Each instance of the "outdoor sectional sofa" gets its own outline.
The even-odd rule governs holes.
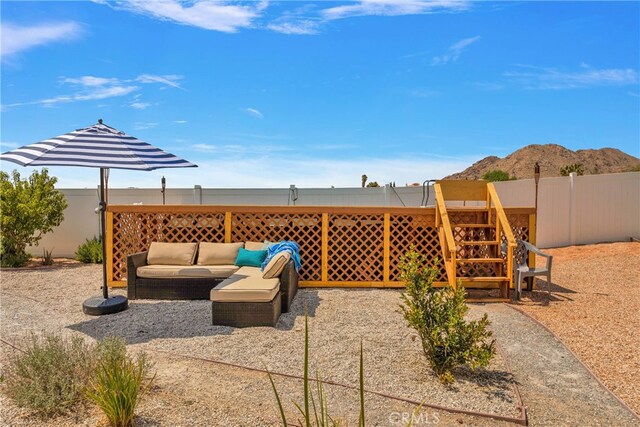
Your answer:
[[[263,248],[263,242],[229,243],[164,243],[152,242],[149,251],[128,255],[127,288],[128,299],[160,299],[177,300],[210,299],[212,303],[212,324],[238,327],[251,326],[275,326],[281,313],[288,312],[298,287],[298,274],[288,252],[281,252],[275,255],[263,271],[259,267],[244,265],[239,256],[240,252],[250,254]]]

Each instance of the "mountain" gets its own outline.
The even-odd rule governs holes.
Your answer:
[[[585,174],[626,172],[633,168],[640,166],[640,159],[613,148],[588,149],[573,151],[556,144],[546,144],[542,145],[534,144],[520,149],[503,158],[492,156],[482,159],[463,171],[446,177],[443,179],[480,179],[486,172],[494,170],[502,170],[518,178],[533,178],[535,161],[539,163],[542,177],[560,176],[560,169],[564,166],[577,163],[581,163],[584,167]]]

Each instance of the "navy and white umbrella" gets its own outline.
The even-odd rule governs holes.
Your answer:
[[[100,118],[98,124],[26,146],[1,154],[0,159],[10,161],[25,166],[72,166],[102,168],[127,169],[149,171],[161,168],[195,167],[196,165],[104,124]]]
[[[128,305],[126,297],[119,296],[109,297],[107,284],[105,234],[105,174],[110,169],[124,169],[148,171],[164,168],[198,167],[196,165],[104,124],[101,118],[97,124],[0,154],[0,160],[13,162],[25,166],[67,166],[100,168],[100,197],[101,229],[103,245],[103,296],[89,299],[83,303],[84,313],[97,315],[114,313],[126,309]]]

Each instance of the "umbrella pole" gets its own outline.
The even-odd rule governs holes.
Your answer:
[[[108,293],[107,272],[106,234],[106,214],[105,187],[105,168],[100,168],[100,199],[99,203],[100,217],[100,231],[102,239],[103,266],[102,285],[102,296],[90,298],[84,301],[83,306],[83,313],[91,315],[101,315],[117,313],[127,309],[128,305],[128,301],[127,297],[120,295],[109,297]]]
[[[99,204],[100,208],[100,221],[102,248],[102,259],[103,273],[102,278],[103,298],[108,299],[107,267],[106,238],[106,212],[105,189],[105,169],[100,167],[100,200]]]

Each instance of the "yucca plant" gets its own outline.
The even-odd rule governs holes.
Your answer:
[[[328,407],[328,403],[322,381],[318,372],[316,371],[316,393],[315,397],[310,387],[309,370],[309,342],[308,319],[305,314],[304,366],[303,378],[304,396],[303,406],[294,402],[295,406],[300,413],[304,422],[298,420],[299,424],[308,427],[336,427],[342,425],[344,421],[340,419],[334,418],[329,414]],[[363,350],[361,342],[360,351],[360,358],[359,387],[360,403],[359,426],[364,427],[365,423],[364,390]],[[279,394],[270,371],[268,374],[271,385],[275,395],[282,423],[285,427],[288,425],[283,405]]]
[[[134,425],[135,410],[141,396],[148,391],[155,377],[148,377],[151,366],[148,361],[145,353],[139,353],[135,359],[126,354],[126,347],[123,338],[111,337],[104,340],[100,345],[101,361],[96,371],[95,376],[91,381],[87,396],[92,401],[97,404],[104,413],[111,424],[116,427],[129,427]]]
[[[53,249],[49,250],[47,250],[43,248],[43,252],[42,265],[48,266],[53,264]]]

